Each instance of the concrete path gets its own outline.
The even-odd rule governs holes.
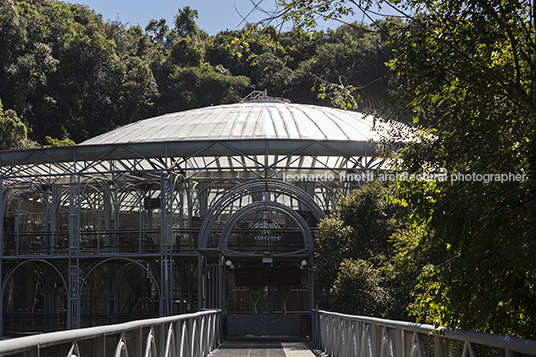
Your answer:
[[[313,357],[328,356],[319,351],[307,338],[292,336],[234,336],[228,338],[221,344],[219,348],[210,353],[208,357],[219,357],[244,356],[255,357],[259,356],[280,357]]]

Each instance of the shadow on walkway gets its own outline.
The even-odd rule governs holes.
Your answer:
[[[254,357],[259,356],[282,357],[318,357],[327,355],[322,353],[319,349],[312,344],[310,340],[304,337],[292,336],[251,336],[230,336],[221,344],[219,348],[210,353],[208,357],[247,356]]]

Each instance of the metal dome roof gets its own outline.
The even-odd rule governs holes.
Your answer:
[[[378,157],[382,154],[376,152],[378,142],[382,137],[372,118],[361,113],[326,107],[291,103],[287,101],[274,98],[264,97],[239,103],[201,108],[163,115],[138,121],[85,141],[75,146],[8,151],[0,151],[0,167],[14,165],[50,163],[59,165],[58,170],[66,169],[59,163],[70,162],[82,165],[89,165],[104,160],[118,160],[180,157],[184,160],[196,157],[250,156],[249,158],[260,162],[270,155],[289,157],[295,155],[317,157]]]
[[[209,141],[275,139],[334,141],[354,141],[366,142],[380,138],[373,127],[373,119],[361,113],[326,107],[290,103],[272,99],[262,99],[241,103],[208,107],[167,114],[133,123],[85,141],[79,145],[90,145],[187,141]]]

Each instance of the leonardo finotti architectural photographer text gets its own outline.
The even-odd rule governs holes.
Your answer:
[[[415,174],[391,172],[387,173],[381,173],[367,172],[365,173],[340,173],[337,175],[331,173],[315,174],[283,174],[283,180],[288,182],[305,181],[324,181],[360,182],[375,181],[415,181],[468,182],[482,182],[486,183],[493,182],[520,182],[526,180],[526,173],[519,174],[511,173],[492,174],[490,173],[482,174],[478,173],[454,173],[450,174],[446,173]]]

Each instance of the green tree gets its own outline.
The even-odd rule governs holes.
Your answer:
[[[337,312],[362,315],[375,316],[382,316],[386,311],[389,299],[389,292],[382,285],[384,278],[380,270],[379,270],[366,260],[360,260],[344,259],[339,267],[339,271],[330,292],[330,301],[332,306],[337,307]]]
[[[175,16],[174,21],[175,25],[175,29],[179,37],[184,37],[188,35],[198,35],[199,29],[195,21],[198,17],[198,11],[189,7],[190,6],[185,6],[184,8],[180,9],[178,14]]]
[[[12,110],[8,110],[4,111],[1,99],[0,102],[0,150],[26,149],[38,146],[33,142],[27,139],[27,128],[23,122],[18,117],[16,112]]]
[[[241,76],[231,76],[226,72],[207,64],[198,67],[164,66],[155,70],[159,86],[159,96],[155,101],[155,105],[161,113],[167,113],[217,104],[230,103],[236,103],[250,91],[250,81],[247,77]]]
[[[61,140],[52,138],[49,136],[45,136],[46,144],[44,147],[57,147],[68,146],[72,146],[76,145],[76,143],[69,139],[65,139]]]
[[[159,44],[165,50],[169,49],[174,40],[174,37],[176,37],[175,33],[170,30],[168,25],[166,25],[166,20],[162,19],[158,20],[152,19],[149,23],[145,28],[146,33],[150,36],[151,41],[156,44]]]
[[[371,27],[355,23],[350,25],[343,25],[335,30],[319,34],[324,38],[310,57],[299,63],[289,98],[302,98],[304,92],[309,94],[311,87],[318,91],[318,96],[323,100],[318,103],[332,103],[338,106],[349,107],[356,109],[363,109],[370,100],[379,101],[386,91],[389,77],[389,71],[386,65],[392,48],[381,33],[376,31]],[[346,90],[343,94],[342,89]]]
[[[285,90],[291,82],[293,77],[293,70],[287,66],[284,47],[280,45],[278,32],[271,26],[260,28],[250,24],[238,31],[225,31],[217,35],[207,48],[207,60],[214,65],[222,65],[235,75],[244,75],[250,78],[255,90],[266,90],[272,96],[282,96]]]
[[[199,37],[192,35],[188,35],[177,40],[171,47],[167,60],[172,65],[177,65],[183,67],[199,67],[204,60],[205,48],[204,44]]]
[[[287,64],[271,52],[267,52],[259,55],[254,61],[252,74],[253,80],[255,80],[257,84],[257,89],[262,90],[267,90],[272,96],[282,96],[284,89],[286,89],[292,81],[293,77],[293,71],[285,65]]]
[[[407,149],[407,167],[419,172],[432,168],[445,170],[449,176],[449,182],[441,182],[423,196],[411,182],[407,184],[408,199],[420,207],[419,216],[429,222],[435,244],[447,244],[454,260],[448,264],[430,267],[421,278],[419,304],[414,310],[430,322],[447,326],[535,338],[536,316],[536,265],[533,258],[536,253],[536,237],[534,232],[536,142],[534,135],[535,116],[534,69],[536,32],[532,23],[532,4],[525,2],[478,2],[467,1],[442,3],[415,17],[395,38],[397,45],[391,67],[397,76],[399,98],[410,106],[418,120],[435,125],[434,136]],[[457,180],[463,174],[478,175],[517,174],[527,180],[510,179],[506,182],[471,176],[470,180]],[[408,90],[415,94],[411,101],[405,94]],[[419,35],[420,31],[428,32],[426,36]]]
[[[118,22],[104,23],[101,17],[87,7],[58,1],[22,0],[5,0],[0,3],[0,94],[6,107],[11,108],[24,118],[30,137],[44,144],[46,136],[80,141],[142,117],[151,113],[152,100],[157,94],[157,88],[149,63],[158,57],[157,47],[139,27],[126,28]]]
[[[338,310],[344,306],[344,312],[363,314],[373,313],[377,316],[397,318],[406,318],[407,314],[397,305],[394,311],[395,304],[389,296],[396,296],[402,300],[397,303],[405,308],[411,301],[411,296],[400,293],[399,284],[395,280],[403,275],[403,269],[399,272],[393,273],[391,259],[396,255],[394,245],[406,246],[401,243],[396,243],[390,238],[396,234],[404,238],[406,217],[410,210],[403,202],[395,200],[396,188],[394,184],[386,185],[379,181],[364,184],[347,197],[342,197],[336,212],[320,222],[317,237],[320,250],[315,258],[315,276],[318,295],[317,300],[321,308]],[[416,284],[417,275],[405,274],[406,277],[413,277],[411,281],[407,281],[407,285]]]
[[[535,98],[536,62],[536,31],[533,1],[493,1],[457,0],[434,2],[418,1],[385,1],[379,3],[395,8],[402,14],[407,11],[406,21],[390,29],[395,50],[389,66],[396,80],[391,99],[381,111],[381,115],[390,118],[405,118],[409,112],[415,121],[431,128],[430,133],[404,150],[403,168],[420,174],[441,170],[447,173],[449,180],[425,187],[419,183],[408,182],[404,184],[405,199],[418,210],[415,217],[426,224],[428,232],[423,238],[448,251],[452,258],[442,263],[428,266],[421,275],[415,311],[421,319],[444,326],[536,338],[536,260],[535,214],[536,210],[536,102]],[[322,0],[307,2],[296,0],[280,1],[286,11],[284,16],[295,20],[299,25],[314,26],[314,16],[343,17],[359,10],[367,11],[373,2]],[[526,180],[511,179],[506,182],[484,179],[482,175],[506,174],[525,176]],[[472,179],[456,179],[463,174]]]

